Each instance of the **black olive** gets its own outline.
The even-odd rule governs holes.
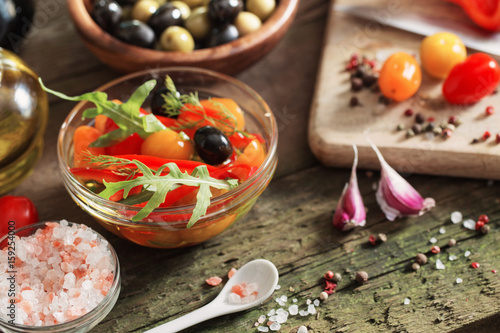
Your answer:
[[[139,0],[116,0],[119,4],[123,6],[129,5],[133,5]]]
[[[223,162],[230,157],[233,151],[232,146],[228,138],[217,128],[210,126],[205,126],[200,128],[195,132],[194,139],[195,147],[198,154],[207,164],[213,165],[217,165]]]
[[[173,93],[164,86],[160,88],[155,90],[152,95],[151,102],[151,112],[156,115],[168,117],[172,118],[176,118],[179,116],[177,115],[173,115],[166,113],[166,111],[163,107],[164,103],[165,105],[165,100],[163,96],[164,95],[168,96],[169,92],[171,94]],[[178,92],[176,93],[177,97],[180,97],[180,93]]]
[[[181,10],[170,3],[166,3],[157,9],[151,16],[148,20],[147,24],[152,28],[157,36],[160,36],[165,29],[171,26],[179,26],[183,24],[182,14]]]
[[[232,23],[237,16],[243,9],[243,1],[239,0],[211,0],[208,5],[208,13],[210,18],[214,24],[219,25],[228,23]]]
[[[228,24],[214,29],[208,43],[208,47],[212,47],[227,43],[237,39],[239,35],[237,28],[233,25],[232,24]]]
[[[0,47],[9,49],[17,53],[20,51],[19,49],[23,40],[30,30],[33,20],[35,10],[33,0],[2,0],[0,3]]]
[[[135,45],[141,47],[149,48],[153,48],[155,43],[155,35],[153,30],[149,26],[142,22],[137,20],[133,20],[131,21],[124,21],[119,24],[114,31],[114,35],[119,39],[127,43]]]
[[[122,17],[122,9],[120,5],[116,2],[112,0],[99,0],[94,2],[92,11],[91,15],[95,22],[104,30],[110,33],[120,21]]]

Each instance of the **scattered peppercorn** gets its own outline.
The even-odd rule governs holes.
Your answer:
[[[432,130],[435,135],[439,135],[439,137],[442,133],[442,128],[440,127],[436,127]]]
[[[391,102],[392,101],[388,98],[382,95],[379,98],[378,103],[380,104],[389,105]]]
[[[482,140],[485,141],[491,136],[491,133],[489,131],[485,131],[482,136]]]
[[[435,127],[435,123],[434,122],[430,122],[426,125],[425,129],[427,132],[431,132],[433,131]]]
[[[486,224],[489,223],[489,217],[487,215],[483,214],[479,216],[478,221],[482,221]]]
[[[445,121],[444,121],[442,122],[441,122],[440,126],[443,130],[444,129],[448,126],[449,123]]]
[[[480,221],[477,221],[475,225],[475,229],[478,231],[482,229],[481,228],[485,225],[484,221],[478,220]]]
[[[414,271],[418,271],[420,269],[420,265],[419,264],[415,262],[415,263],[412,264],[412,268]]]
[[[422,132],[422,128],[421,124],[417,124],[419,123],[415,124],[414,124],[411,129],[414,133],[416,135],[421,133]]]
[[[427,263],[427,259],[428,260],[426,255],[422,253],[420,253],[416,255],[416,260],[415,260],[419,265],[423,265]]]
[[[476,262],[472,262],[474,263],[471,263],[471,267],[475,269],[479,268],[480,266],[480,264]]]
[[[455,116],[450,116],[448,119],[448,123],[451,124],[455,124],[457,117]]]
[[[450,238],[448,242],[448,244],[451,248],[452,247],[456,245],[456,240],[452,238]]]
[[[447,124],[445,128],[446,129],[450,129],[448,130],[454,131],[456,129],[455,125],[451,124]]]
[[[362,81],[363,85],[368,88],[375,84],[378,80],[378,78],[374,75],[365,75],[364,77],[363,75]]]
[[[489,116],[494,114],[494,107],[492,106],[487,106],[485,112],[487,116]]]
[[[460,126],[463,122],[461,118],[459,117],[455,117],[455,122],[454,120],[453,125],[457,126],[456,127]]]
[[[415,117],[415,122],[418,124],[423,124],[425,122],[425,118],[423,114],[421,113],[417,113]]]
[[[480,140],[476,138],[474,138],[471,142],[472,144],[476,144],[480,142]]]
[[[349,104],[352,107],[360,106],[361,104],[360,105],[359,100],[356,96],[352,96],[354,97],[351,97]]]
[[[364,284],[368,282],[368,277],[369,279],[368,273],[364,271],[360,271],[356,273],[356,279],[359,283]]]
[[[409,109],[405,110],[404,115],[408,117],[412,116],[413,115],[413,111],[410,107]]]
[[[406,127],[405,125],[400,123],[400,124],[397,125],[397,130],[400,131],[404,130]]]
[[[342,277],[340,273],[335,273],[332,280],[336,283],[339,283],[342,279]]]
[[[332,280],[332,279],[334,275],[335,274],[331,271],[327,271],[324,276],[325,279],[328,280]]]
[[[434,246],[431,248],[431,252],[435,254],[442,252],[441,251],[441,250],[439,246]]]
[[[379,233],[377,236],[377,240],[380,242],[386,242],[387,240],[387,236],[383,233]]]
[[[369,241],[371,245],[376,245],[376,239],[374,235],[370,235],[368,241]]]
[[[408,129],[406,133],[406,137],[409,138],[415,136],[415,132],[411,129]]]
[[[363,82],[361,78],[355,77],[351,79],[351,90],[354,92],[359,92],[363,87]]]
[[[453,133],[452,130],[448,129],[444,129],[443,131],[442,129],[442,137],[446,139],[450,138],[451,137]]]
[[[435,120],[435,118],[433,117],[428,117],[427,120],[427,122],[434,122]]]
[[[490,226],[488,225],[483,225],[480,230],[483,234],[488,234],[490,231]]]
[[[320,300],[324,301],[328,299],[328,295],[327,293],[323,291],[324,292],[321,292],[319,296]]]
[[[497,274],[497,270],[496,269],[492,269],[492,271],[490,271],[494,274]]]

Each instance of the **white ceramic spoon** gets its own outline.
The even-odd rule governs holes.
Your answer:
[[[206,305],[194,311],[172,321],[159,326],[145,332],[146,333],[171,333],[176,332],[212,318],[248,309],[258,305],[265,301],[274,291],[277,284],[279,275],[277,269],[274,264],[267,260],[263,259],[256,259],[246,264],[237,271],[228,281],[217,297],[212,301]],[[231,292],[231,287],[242,282],[253,283],[257,283],[258,287],[258,293],[256,299],[252,302],[244,304],[238,304],[229,302],[228,297]]]

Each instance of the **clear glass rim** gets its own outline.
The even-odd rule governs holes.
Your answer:
[[[276,120],[271,110],[267,104],[257,92],[242,82],[227,75],[206,69],[187,67],[161,67],[163,68],[148,69],[123,76],[113,80],[99,87],[94,91],[102,91],[125,81],[158,72],[166,73],[171,72],[201,74],[224,80],[249,94],[260,106],[263,111],[261,118],[268,118],[271,126],[266,131],[270,138],[267,156],[264,161],[254,174],[235,188],[223,194],[211,199],[211,206],[219,204],[232,197],[241,194],[255,183],[270,170],[271,170],[276,159],[278,136]],[[75,106],[68,115],[61,127],[58,137],[57,150],[59,166],[62,173],[65,178],[70,180],[71,186],[75,187],[93,201],[109,208],[134,212],[140,211],[142,207],[127,205],[111,201],[100,197],[96,194],[92,192],[83,185],[72,175],[66,162],[66,152],[64,152],[64,142],[67,126],[74,118],[86,102],[82,101]],[[162,208],[156,208],[153,213],[177,213],[194,210],[195,204]],[[131,223],[138,225],[150,225],[153,223],[160,225],[171,225],[172,222],[143,222],[139,221],[135,222],[129,221]]]
[[[92,321],[92,319],[98,315],[109,303],[114,297],[116,293],[119,293],[121,288],[120,266],[117,254],[110,242],[99,233],[93,229],[87,226],[103,240],[107,241],[107,246],[115,263],[114,271],[115,271],[111,287],[104,299],[93,309],[85,314],[77,318],[60,324],[43,326],[33,326],[21,324],[12,324],[7,322],[4,318],[0,317],[0,328],[2,325],[7,328],[18,329],[22,329],[27,332],[34,331],[34,332],[39,331],[53,330],[55,332],[84,324]],[[17,234],[17,233],[32,229],[35,231],[40,228],[46,226],[46,223],[59,223],[62,221],[44,221],[22,227],[14,230],[13,232]],[[0,244],[6,240],[9,236],[8,234],[0,238]],[[69,222],[68,220],[68,225],[85,225],[79,223]]]

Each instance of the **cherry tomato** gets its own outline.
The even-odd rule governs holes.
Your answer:
[[[141,154],[163,158],[187,160],[191,159],[194,149],[193,144],[188,140],[183,139],[180,134],[172,130],[168,129],[167,130],[159,131],[152,134],[143,142],[141,149]]]
[[[441,79],[446,78],[451,70],[455,65],[464,61],[467,55],[465,46],[458,36],[448,32],[440,32],[425,38],[422,42],[420,48],[420,55],[422,66],[427,73],[434,77]]]
[[[420,86],[421,82],[421,69],[415,58],[408,54],[403,52],[398,52],[390,56],[385,62],[381,70],[379,78],[379,86],[381,91],[384,96],[398,102],[405,100],[415,94]]]
[[[500,81],[500,69],[498,63],[488,55],[483,53],[477,53],[470,56],[463,62],[453,67],[449,75],[444,82],[442,90],[444,96],[447,101],[453,104],[471,104],[477,102],[494,91]]]
[[[8,233],[10,224],[16,229],[38,222],[38,213],[35,206],[29,198],[21,196],[13,196],[7,195],[0,198],[0,238]],[[10,223],[9,221],[15,221]]]

